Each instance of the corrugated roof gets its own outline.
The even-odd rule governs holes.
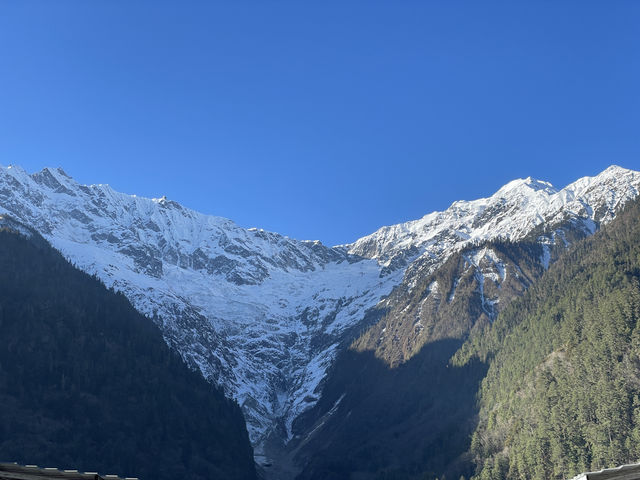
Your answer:
[[[571,480],[640,480],[640,464],[627,464],[614,468],[599,470],[601,471],[583,473],[575,477]]]
[[[40,467],[33,465],[22,466],[15,463],[0,463],[0,480],[44,480],[48,479],[67,480],[107,480],[105,479],[114,480],[118,479],[123,480],[139,480],[131,477],[124,478],[114,475],[101,476],[97,473],[93,472],[79,472],[76,470],[61,470],[56,468],[44,467]]]

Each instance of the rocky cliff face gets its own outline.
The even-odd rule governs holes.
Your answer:
[[[447,211],[431,213],[419,220],[384,228],[346,247],[350,253],[378,260],[383,267],[383,273],[404,270],[403,281],[378,306],[378,311],[384,311],[383,319],[356,340],[355,347],[359,350],[372,350],[391,365],[403,362],[419,351],[426,342],[449,338],[464,338],[478,322],[492,321],[504,304],[521,294],[557,257],[559,253],[576,240],[592,234],[601,224],[609,222],[625,203],[638,195],[639,173],[613,166],[595,177],[586,177],[560,190],[548,183],[529,178],[510,182],[488,199],[455,202]]]
[[[511,182],[487,199],[456,202],[444,212],[434,212],[417,221],[384,228],[347,246],[327,247],[318,242],[299,241],[257,229],[244,229],[227,219],[199,214],[165,198],[149,199],[117,193],[107,185],[80,185],[58,168],[30,174],[15,166],[0,168],[0,214],[6,214],[38,231],[79,268],[99,277],[106,285],[124,293],[138,310],[152,318],[161,327],[166,341],[180,352],[185,361],[221,386],[241,404],[258,455],[266,439],[289,440],[293,420],[319,400],[321,383],[338,350],[349,344],[359,332],[371,324],[370,310],[397,305],[456,253],[487,241],[502,240],[518,241],[537,231],[540,261],[544,266],[552,259],[553,245],[568,241],[553,225],[570,224],[587,235],[612,218],[621,205],[638,195],[640,174],[613,166],[597,176],[584,178],[559,191],[547,183],[529,179]],[[466,254],[472,281],[461,274],[457,285],[471,282],[468,290],[482,294],[484,315],[490,320],[496,311],[496,291],[517,273],[490,249],[480,249]],[[456,296],[455,277],[450,286],[434,280],[421,290],[428,293],[421,311],[426,312]],[[406,357],[423,339],[400,334],[405,347],[394,350],[394,363]],[[423,318],[410,329],[425,331],[427,318],[412,311],[412,318]],[[380,331],[365,347],[376,349],[385,342]]]

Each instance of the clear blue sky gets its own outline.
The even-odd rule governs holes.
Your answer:
[[[612,163],[640,170],[640,1],[567,1],[323,1],[57,0],[4,0],[0,2],[0,164],[19,164],[31,172],[47,166],[60,166],[82,183],[109,183],[117,190],[151,197],[166,196],[202,212],[228,217],[245,227],[257,226],[298,238],[319,239],[328,244],[347,243],[384,225],[418,218],[431,211],[445,208],[454,200],[487,196],[512,178],[531,176],[562,186],[579,177],[597,173]]]

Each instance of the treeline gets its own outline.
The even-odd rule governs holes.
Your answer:
[[[583,471],[615,466],[640,459],[640,285],[640,203],[634,202],[613,222],[593,237],[579,243],[565,255],[520,299],[515,301],[500,314],[496,321],[466,343],[454,358],[454,364],[461,365],[475,358],[488,363],[489,369],[480,389],[480,421],[472,439],[471,450],[477,465],[476,478],[483,480],[516,479],[556,479],[569,478]]]
[[[159,331],[152,322],[135,311],[125,297],[108,290],[98,281],[74,268],[38,236],[28,240],[4,229],[0,234],[0,386],[0,460],[139,477],[143,480],[160,479],[254,479],[255,473],[252,452],[242,414],[238,406],[196,373],[188,369],[177,355],[167,347]]]

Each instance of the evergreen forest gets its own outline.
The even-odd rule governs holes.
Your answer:
[[[581,472],[612,467],[640,460],[640,270],[640,202],[630,204],[615,220],[593,236],[576,244],[521,298],[510,304],[491,325],[472,337],[454,357],[453,363],[459,366],[478,359],[489,366],[479,392],[479,423],[472,437],[471,450],[480,480],[518,479],[567,479]]]
[[[256,478],[252,452],[240,408],[198,374],[190,370],[165,343],[160,332],[152,322],[135,311],[125,297],[106,289],[103,284],[72,266],[35,233],[28,239],[5,228],[0,235],[0,357],[0,461],[139,477],[143,479],[240,480]]]

